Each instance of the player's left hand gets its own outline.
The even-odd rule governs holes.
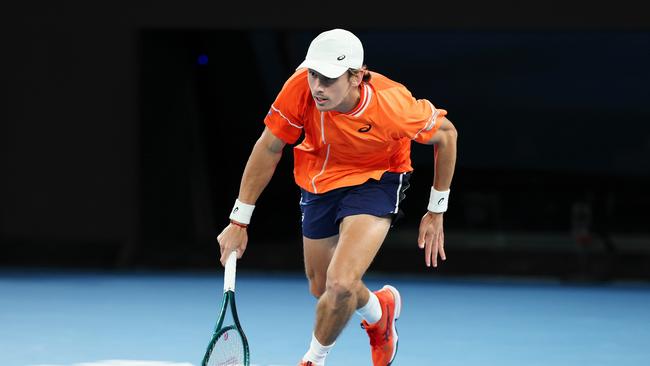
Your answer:
[[[425,262],[428,268],[429,266],[437,267],[437,258],[439,254],[441,260],[446,260],[444,248],[443,214],[428,211],[422,218],[419,228],[418,245],[425,253]]]

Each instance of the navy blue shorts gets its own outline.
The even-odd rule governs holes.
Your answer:
[[[321,194],[315,194],[301,189],[301,199],[300,204],[302,215],[302,231],[304,236],[311,239],[321,239],[339,234],[339,224],[344,217],[359,214],[368,214],[380,217],[391,217],[393,225],[403,214],[399,207],[400,202],[405,198],[405,192],[409,185],[410,173],[401,173],[385,172],[379,180],[371,179],[360,185],[340,188]]]

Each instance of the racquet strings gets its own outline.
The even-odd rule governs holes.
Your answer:
[[[245,353],[243,341],[241,334],[233,327],[222,332],[218,337],[211,351],[208,359],[207,366],[244,366],[245,358]]]

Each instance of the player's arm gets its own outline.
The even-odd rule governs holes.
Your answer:
[[[446,191],[450,189],[451,183],[455,168],[456,156],[457,130],[450,120],[445,117],[438,117],[443,120],[438,130],[427,143],[429,145],[434,145],[434,166],[435,172],[433,186],[437,191]]]
[[[443,214],[446,210],[449,197],[451,183],[455,168],[456,161],[457,139],[457,131],[454,125],[445,117],[441,115],[441,125],[432,137],[426,144],[434,146],[434,179],[427,213],[423,217],[420,224],[418,242],[419,247],[425,250],[425,262],[427,266],[437,267],[437,258],[439,254],[442,260],[446,260],[444,248]]]
[[[231,222],[217,237],[220,246],[221,256],[220,260],[224,267],[229,254],[236,249],[239,259],[243,254],[247,245],[247,226],[253,211],[255,203],[271,179],[281,158],[283,149],[286,143],[274,135],[267,127],[255,144],[245,167],[240,186],[239,195],[232,212],[230,216]]]

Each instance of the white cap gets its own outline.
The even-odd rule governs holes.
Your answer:
[[[352,33],[346,30],[340,29],[333,29],[320,34],[311,42],[305,59],[296,69],[307,68],[312,69],[329,78],[337,78],[343,74],[349,69],[362,69],[364,52],[361,41]]]

